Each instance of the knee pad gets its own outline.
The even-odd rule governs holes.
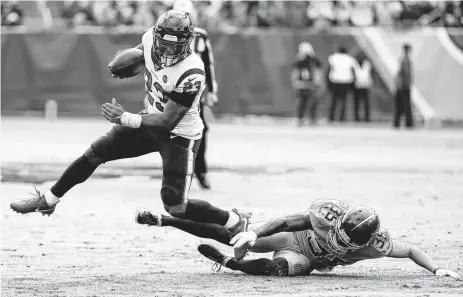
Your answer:
[[[161,189],[161,197],[164,204],[164,205],[169,206],[175,206],[183,204],[185,201],[183,194],[179,194],[173,187],[169,186],[163,186]]]
[[[171,215],[174,217],[181,219],[184,219],[185,217],[186,210],[187,206],[187,203],[182,203],[184,204],[181,204],[173,206],[164,205],[165,210]]]
[[[85,157],[91,165],[98,166],[106,162],[105,161],[105,160],[97,155],[94,149],[92,144],[86,151],[84,154]]]

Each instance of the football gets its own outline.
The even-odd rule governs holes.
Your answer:
[[[114,57],[109,64],[108,67],[111,73],[119,77],[123,78],[127,78],[135,76],[141,72],[145,67],[144,54],[142,50],[135,48],[130,48],[116,53]]]

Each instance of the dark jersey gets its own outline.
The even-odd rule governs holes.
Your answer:
[[[381,227],[370,243],[366,246],[358,250],[347,253],[341,257],[333,254],[327,242],[327,234],[338,218],[343,215],[349,210],[350,206],[339,200],[316,200],[307,211],[309,215],[312,226],[312,230],[307,230],[295,232],[294,234],[300,248],[305,256],[309,258],[314,265],[313,267],[318,270],[331,269],[336,266],[341,265],[349,265],[362,260],[379,258],[387,256],[392,251],[392,240],[387,230]]]
[[[204,68],[206,77],[206,82],[209,92],[213,93],[217,93],[217,85],[215,77],[214,61],[213,56],[211,44],[208,35],[206,31],[200,28],[195,27],[195,38],[191,44],[192,50],[198,54],[202,60],[204,64]]]
[[[309,81],[313,81],[314,77],[314,72],[316,68],[321,68],[322,65],[320,61],[317,57],[306,56],[303,58],[301,58],[297,60],[294,64],[294,69],[297,73],[297,80],[305,82]]]

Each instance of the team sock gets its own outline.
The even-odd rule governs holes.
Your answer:
[[[72,163],[64,172],[56,183],[51,187],[50,192],[56,197],[60,198],[74,186],[85,181],[90,177],[97,167],[97,166],[90,164],[85,156],[81,156]],[[47,195],[45,195],[47,202],[48,203]],[[52,198],[48,198],[52,201],[55,200]]]
[[[50,191],[52,190],[47,190],[44,195],[47,203],[49,206],[53,206],[57,204],[58,203],[60,198],[55,195]]]
[[[240,220],[240,218],[238,214],[234,212],[227,212],[229,213],[229,217],[224,227],[228,229],[236,225]]]
[[[217,224],[223,226],[226,224],[229,219],[230,215],[228,211],[223,210],[213,206],[209,203],[205,201],[201,200],[189,199],[187,207],[185,213],[185,219],[197,222],[208,223],[212,223]]]
[[[217,224],[209,223],[202,223],[163,215],[161,221],[163,226],[169,226],[174,227],[181,230],[193,235],[203,238],[207,238],[215,240],[224,244],[228,245],[231,238],[230,234],[226,228]]]

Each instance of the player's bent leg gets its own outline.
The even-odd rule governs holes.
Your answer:
[[[59,199],[70,189],[75,185],[83,182],[94,172],[98,165],[92,164],[85,154],[77,159],[72,163],[68,167],[51,189],[44,193],[40,193],[37,189],[33,197],[27,199],[15,200],[10,203],[10,207],[16,212],[24,214],[34,212],[39,212],[45,215],[50,215],[54,212]]]
[[[244,245],[240,248],[235,248],[234,251],[235,258],[239,260],[243,258],[247,254],[248,250],[257,253],[264,253],[276,251],[291,248],[297,248],[297,243],[292,232],[281,232],[270,236],[259,238],[256,241],[254,245],[250,249],[249,244]],[[257,222],[249,225],[249,230],[254,230],[264,223],[262,222]]]
[[[145,130],[141,129],[133,129],[120,126],[114,126],[107,134],[96,140],[84,154],[73,162],[68,167],[51,189],[42,194],[38,190],[34,197],[26,199],[12,201],[9,206],[15,211],[21,213],[40,212],[43,214],[51,215],[54,211],[59,199],[73,187],[78,184],[82,183],[90,177],[98,166],[108,161],[124,158],[139,156],[157,150],[156,142],[147,138],[147,134]]]
[[[270,236],[258,238],[252,248],[249,250],[256,253],[264,253],[282,250],[284,250],[289,248],[293,248],[297,247],[297,243],[292,232],[280,232]],[[251,223],[249,226],[249,230],[254,230],[265,222],[258,222],[256,223]]]
[[[264,258],[249,260],[238,260],[210,244],[202,244],[198,246],[198,251],[207,258],[215,262],[213,269],[219,272],[222,265],[230,269],[241,271],[247,274],[253,275],[270,276],[289,276],[289,266],[287,261],[284,257],[279,257],[271,260],[271,259]]]
[[[161,196],[167,212],[176,217],[204,223],[214,223],[225,227],[234,232],[241,232],[247,224],[243,220],[247,222],[249,215],[243,212],[233,211],[230,212],[213,206],[208,202],[200,200],[188,199],[188,194],[191,184],[195,159],[201,140],[191,140],[177,136],[162,144],[160,151],[163,162],[163,173],[164,173],[161,192]]]
[[[165,210],[174,217],[195,222],[217,224],[220,226],[224,226],[229,231],[230,239],[239,232],[246,231],[251,214],[234,209],[230,212],[223,210],[212,205],[206,201],[201,200],[189,199],[187,200],[185,195],[186,191],[182,187],[185,183],[185,179],[189,179],[191,183],[191,176],[187,177],[176,173],[164,171],[163,185],[161,189],[161,197],[163,201]],[[227,226],[230,220],[230,215],[235,219],[234,223]]]
[[[308,258],[301,253],[291,250],[282,250],[274,253],[273,258],[275,260],[281,259],[285,259],[287,263],[288,271],[288,276],[296,276],[309,275],[313,270],[311,263]]]
[[[215,224],[201,223],[168,216],[141,208],[137,210],[135,220],[137,223],[151,226],[163,227],[168,226],[173,227],[198,237],[212,239],[224,244],[228,245],[232,237],[229,231],[225,227]]]

